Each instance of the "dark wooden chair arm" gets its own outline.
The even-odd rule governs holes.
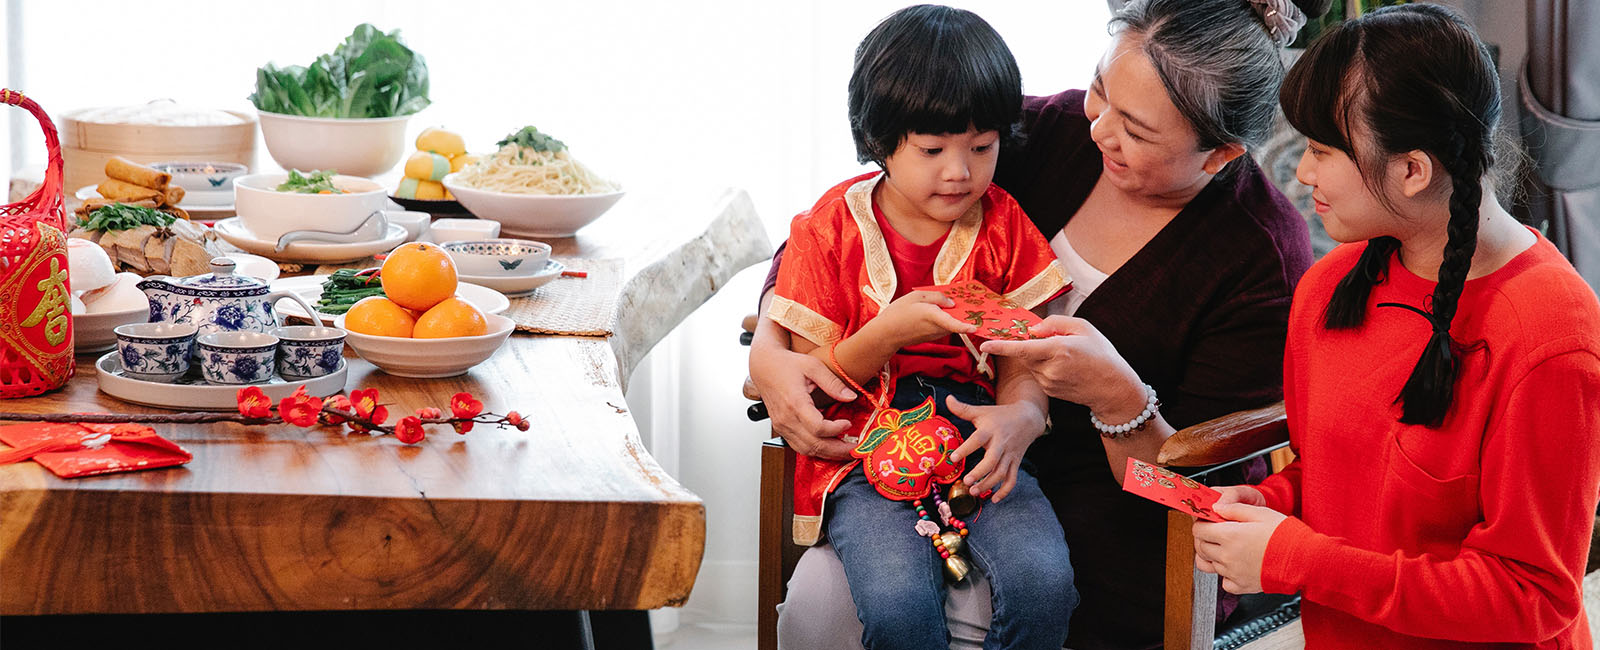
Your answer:
[[[1200,467],[1219,464],[1243,457],[1289,440],[1284,405],[1281,401],[1267,407],[1237,412],[1177,431],[1165,441],[1158,454],[1157,461],[1161,465],[1181,467]]]

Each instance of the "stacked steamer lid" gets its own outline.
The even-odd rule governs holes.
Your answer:
[[[0,399],[33,395],[63,386],[74,372],[68,257],[65,235],[66,215],[63,204],[63,158],[56,131],[47,114],[32,100],[12,90],[0,89],[0,103],[17,106],[33,114],[43,129],[48,149],[48,165],[43,185],[19,203],[0,206]]]

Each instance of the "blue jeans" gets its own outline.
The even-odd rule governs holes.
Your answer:
[[[826,532],[843,565],[858,615],[864,626],[863,645],[868,649],[949,647],[949,634],[945,623],[943,562],[928,538],[918,535],[912,526],[919,520],[910,501],[891,501],[874,490],[859,467],[853,469],[830,496]],[[1069,618],[1079,602],[1063,532],[1027,463],[1023,465],[1013,491],[1001,503],[983,502],[981,510],[970,515],[966,554],[992,583],[993,621],[983,647],[1060,650],[1067,636]],[[992,404],[983,388],[912,376],[898,381],[893,408],[910,409],[932,394],[940,414],[952,421],[965,437],[973,432],[973,425],[950,414],[944,399],[951,394],[970,404]],[[981,453],[968,458],[967,467],[972,469],[981,458]]]

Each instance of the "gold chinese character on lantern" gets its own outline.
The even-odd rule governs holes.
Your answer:
[[[40,295],[39,301],[29,316],[21,323],[21,327],[32,327],[44,322],[45,338],[52,345],[59,345],[66,339],[68,323],[68,292],[66,283],[69,273],[60,267],[60,257],[55,257],[50,260],[50,272],[36,285]]]

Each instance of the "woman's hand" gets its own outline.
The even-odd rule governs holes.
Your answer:
[[[991,355],[1015,358],[1026,367],[1048,396],[1086,406],[1103,421],[1117,423],[1132,420],[1144,410],[1147,396],[1138,375],[1103,334],[1085,319],[1051,315],[1030,331],[1041,338],[1027,341],[989,341],[982,344],[980,350]]]
[[[1224,505],[1234,503],[1241,503],[1246,505],[1266,507],[1266,502],[1263,494],[1257,487],[1246,485],[1220,487],[1216,488],[1222,495],[1214,505]]]
[[[885,337],[894,343],[894,348],[899,349],[915,344],[943,339],[954,333],[974,333],[977,326],[962,321],[944,312],[941,308],[954,306],[954,301],[941,293],[928,291],[913,291],[889,303],[867,324],[874,329],[868,335]]]
[[[947,406],[953,414],[972,423],[976,430],[950,455],[953,461],[964,458],[980,448],[985,450],[984,458],[976,467],[970,468],[964,480],[975,495],[986,495],[993,489],[992,501],[999,502],[1014,488],[1021,461],[1029,445],[1044,432],[1045,416],[1036,405],[1025,403],[1014,403],[990,406],[969,405],[950,395],[947,399]]]
[[[1197,521],[1193,527],[1197,569],[1219,575],[1223,588],[1230,593],[1239,594],[1262,592],[1261,575],[1265,551],[1274,531],[1287,517],[1283,514],[1265,507],[1238,502],[1224,503],[1220,500],[1213,510],[1230,521],[1222,522]],[[1258,499],[1261,493],[1253,488],[1246,488],[1248,492],[1235,488],[1235,497],[1248,497],[1252,491]]]
[[[813,356],[791,351],[779,345],[761,342],[762,332],[758,329],[757,340],[752,344],[749,357],[750,377],[767,409],[774,430],[798,453],[818,458],[848,459],[853,446],[838,439],[850,429],[850,420],[827,420],[815,404],[813,393],[818,390],[837,401],[850,401],[856,399],[856,394],[822,362]]]

